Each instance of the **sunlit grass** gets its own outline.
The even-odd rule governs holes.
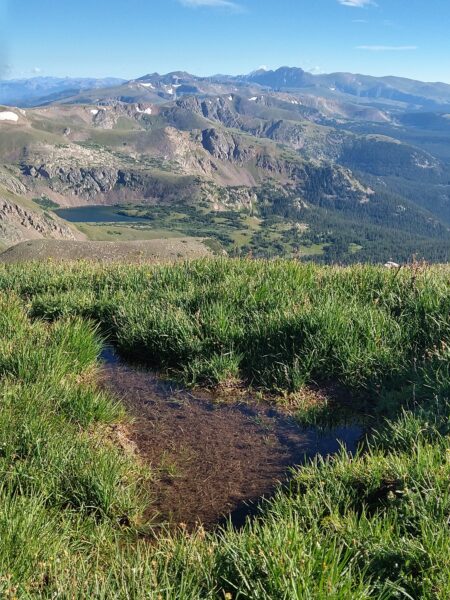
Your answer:
[[[47,319],[70,315],[92,318],[126,356],[167,370],[189,383],[221,383],[232,375],[252,385],[273,390],[297,390],[310,381],[337,381],[355,391],[373,390],[406,376],[425,353],[448,337],[450,326],[450,297],[447,270],[438,267],[427,269],[417,267],[405,268],[399,273],[376,267],[326,268],[283,261],[274,262],[218,259],[197,261],[169,266],[121,266],[109,268],[89,266],[59,268],[51,265],[29,265],[2,269],[0,273],[0,288],[14,288],[21,297],[31,298],[31,314]]]

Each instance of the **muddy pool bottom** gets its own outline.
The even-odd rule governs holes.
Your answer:
[[[211,528],[230,519],[236,528],[242,526],[247,518],[257,512],[257,507],[262,498],[271,496],[278,484],[288,482],[290,469],[317,455],[327,456],[337,452],[342,444],[350,451],[354,451],[363,434],[363,426],[354,422],[329,429],[301,426],[286,412],[276,407],[249,399],[228,399],[205,390],[191,391],[161,379],[155,373],[122,363],[109,349],[103,352],[102,385],[121,398],[133,420],[129,434],[144,464],[148,464],[154,474],[151,486],[152,503],[148,516],[156,522],[182,526],[191,530],[199,524]]]

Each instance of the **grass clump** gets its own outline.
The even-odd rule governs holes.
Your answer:
[[[16,597],[28,597],[49,584],[38,564],[63,554],[69,561],[75,561],[80,548],[95,543],[98,528],[114,536],[121,524],[138,524],[144,503],[140,488],[141,475],[138,466],[110,443],[102,432],[105,427],[124,419],[122,407],[82,377],[95,366],[100,347],[100,342],[92,325],[75,318],[57,321],[53,324],[30,320],[17,297],[0,295],[0,561],[0,590],[2,597],[9,597],[6,591],[16,590]]]

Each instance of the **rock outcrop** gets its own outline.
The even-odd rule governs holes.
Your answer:
[[[16,177],[8,172],[0,170],[0,185],[9,192],[16,195],[24,195],[27,193],[27,189],[25,185]]]
[[[23,170],[23,174],[32,178],[44,180],[48,187],[58,193],[65,194],[70,193],[74,195],[84,196],[88,198],[92,198],[101,193],[105,193],[111,191],[116,185],[120,176],[119,172],[116,168],[103,167],[94,167],[90,168],[71,166],[59,166],[58,164],[46,163],[40,166],[24,165]]]
[[[58,239],[68,239],[73,240],[77,239],[75,235],[71,229],[58,220],[44,214],[39,214],[25,208],[16,203],[0,197],[0,240],[3,244],[8,245],[14,244],[29,239],[47,238]]]
[[[210,128],[202,131],[202,145],[204,149],[217,159],[230,162],[238,163],[242,164],[252,159],[257,154],[252,147],[244,145],[239,138],[239,137],[218,129]]]

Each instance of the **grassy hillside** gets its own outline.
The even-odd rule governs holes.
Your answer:
[[[450,500],[449,371],[450,292],[448,268],[415,266],[398,272],[371,267],[328,268],[282,262],[204,260],[171,266],[115,266],[35,264],[0,266],[0,537],[0,593],[1,597],[40,598],[268,599],[448,598],[450,594],[449,529]],[[377,411],[386,410],[390,420],[380,420],[364,448],[354,458],[343,451],[331,460],[319,459],[295,472],[289,490],[282,490],[263,507],[260,517],[239,530],[176,532],[153,530],[143,517],[150,500],[142,490],[151,490],[151,475],[131,451],[118,444],[117,432],[128,423],[121,404],[96,387],[95,371],[100,348],[100,330],[124,354],[171,371],[187,382],[224,382],[239,378],[263,389],[296,390],[313,381],[339,383],[357,403],[363,396]]]

